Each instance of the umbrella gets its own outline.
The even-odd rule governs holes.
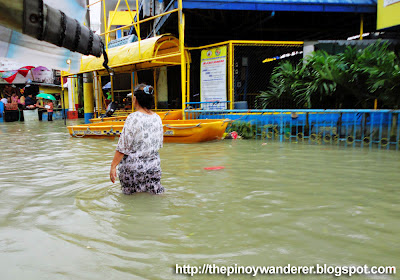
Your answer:
[[[56,99],[53,95],[44,93],[41,93],[39,94],[35,97],[47,99],[55,101]]]
[[[30,70],[34,68],[34,66],[26,66],[22,67],[18,69],[18,73],[24,76],[25,77],[27,76]]]
[[[109,82],[104,86],[103,87],[102,89],[111,89],[111,82]]]
[[[4,79],[6,81],[10,84],[13,82],[16,77],[16,76],[18,73],[18,71],[16,70],[14,71],[0,71],[0,78]]]
[[[43,66],[37,66],[39,67],[35,67],[32,71],[36,72],[39,71],[51,71],[49,69]]]

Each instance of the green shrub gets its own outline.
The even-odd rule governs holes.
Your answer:
[[[268,90],[263,92],[257,97],[256,104],[257,108],[279,108],[290,109],[294,103],[296,108],[371,108],[374,99],[378,99],[379,104],[387,108],[400,108],[400,63],[396,54],[388,49],[388,43],[379,41],[362,50],[350,46],[342,53],[335,55],[330,55],[324,51],[318,51],[314,52],[304,60],[294,66],[288,61],[282,63],[273,70]]]
[[[256,137],[257,135],[261,133],[261,127],[256,124],[252,124],[251,122],[239,121],[233,121],[228,128],[227,132],[229,133],[235,131],[243,138],[246,139],[252,139]]]

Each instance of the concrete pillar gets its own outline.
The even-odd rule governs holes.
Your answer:
[[[78,115],[74,105],[75,84],[75,77],[69,77],[68,80],[68,107],[67,118],[70,119],[77,119],[78,117]]]
[[[303,45],[303,58],[304,63],[307,63],[307,56],[311,54],[315,49],[314,45],[318,43],[318,41],[305,41]]]
[[[74,105],[73,107],[74,101],[73,103],[74,86],[74,78],[70,77],[68,79],[68,107],[69,111],[73,111],[74,109]]]
[[[90,121],[88,121],[94,117],[94,103],[93,82],[93,78],[92,73],[86,73],[84,74],[83,75],[83,85],[84,105],[84,113],[85,123],[90,123]]]

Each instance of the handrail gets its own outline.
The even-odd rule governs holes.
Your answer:
[[[290,113],[294,112],[311,113],[400,113],[400,110],[396,109],[376,109],[378,110],[372,109],[247,109],[225,110],[212,110],[206,109],[208,110],[202,109],[201,111],[192,109],[185,109],[185,112],[192,112],[194,111],[204,113]]]
[[[198,104],[213,103],[211,104],[220,103],[229,103],[232,101],[221,101],[215,100],[217,101],[213,101],[197,102],[186,102],[185,104],[189,105],[192,104]]]
[[[302,41],[265,41],[245,40],[227,40],[229,41],[225,41],[207,45],[205,45],[197,47],[188,47],[185,49],[190,50],[198,50],[210,48],[219,46],[224,45],[228,45],[229,43],[236,44],[249,44],[270,45],[302,45],[305,43]]]
[[[170,110],[166,112],[163,118],[163,121],[167,116],[167,114],[168,116],[171,110]]]
[[[159,14],[142,20],[140,20],[128,25],[125,25],[121,27],[115,29],[109,30],[103,33],[99,34],[100,36],[108,34],[119,30],[128,28],[132,26],[137,25],[141,23],[149,21],[156,18],[161,17],[165,15],[173,13],[178,11],[178,9],[173,9],[173,10],[162,13]]]
[[[101,2],[103,1],[101,0],[98,1],[88,5],[87,6],[88,9],[89,7]]]
[[[201,123],[198,123],[197,125],[185,127],[177,127],[171,126],[167,124],[163,125],[167,128],[172,129],[188,129],[192,128],[201,127]]]

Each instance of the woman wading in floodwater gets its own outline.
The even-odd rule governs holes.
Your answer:
[[[161,118],[155,113],[150,110],[154,102],[153,87],[141,84],[136,87],[132,97],[132,101],[136,110],[127,117],[122,131],[119,140],[111,166],[110,175],[110,179],[114,184],[116,177],[116,169],[119,163],[119,177],[123,193],[128,195],[138,192],[147,192],[155,194],[159,194],[164,192],[164,188],[161,184],[161,174],[160,159],[158,151],[163,145],[163,128]]]

